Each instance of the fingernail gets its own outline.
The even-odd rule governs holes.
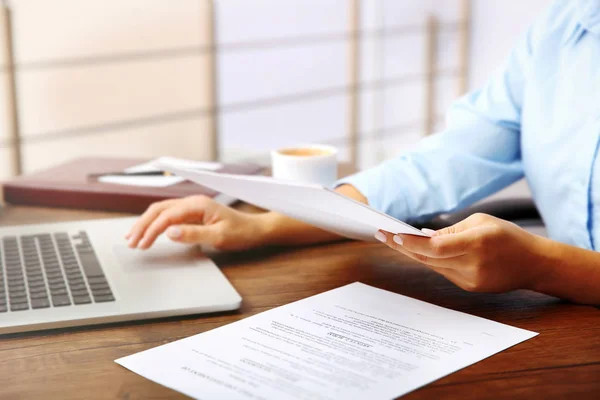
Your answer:
[[[124,237],[127,241],[131,236],[131,233],[127,233]]]
[[[403,240],[400,235],[394,235],[393,237],[393,241],[399,245],[403,245]]]
[[[437,231],[430,229],[426,228],[422,228],[421,230],[422,232],[431,236],[436,236],[438,234]]]
[[[134,244],[135,240],[134,239],[136,238],[132,237],[128,240],[128,246],[133,248],[134,246],[135,248]]]
[[[374,236],[378,241],[385,243],[387,240],[386,236],[383,232],[377,231]]]
[[[181,229],[177,227],[169,227],[166,233],[169,238],[173,239],[177,239],[181,237]]]

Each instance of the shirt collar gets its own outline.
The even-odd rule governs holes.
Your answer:
[[[600,0],[579,0],[577,3],[577,18],[582,27],[587,30],[596,34],[600,34]]]

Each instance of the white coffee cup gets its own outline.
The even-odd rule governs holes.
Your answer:
[[[272,165],[272,174],[274,178],[305,183],[314,183],[329,187],[337,180],[337,157],[338,151],[334,146],[320,145],[300,145],[271,151]]]

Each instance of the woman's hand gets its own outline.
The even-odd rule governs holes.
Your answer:
[[[241,212],[216,202],[206,196],[192,196],[187,198],[168,200],[152,204],[148,209],[138,220],[125,237],[128,241],[129,247],[134,248],[146,249],[151,246],[159,235],[166,231],[166,235],[173,241],[207,245],[220,250],[243,250],[263,245],[264,230],[269,226],[262,221],[261,214],[253,214]]]
[[[193,196],[188,198],[168,200],[153,204],[148,209],[140,218],[125,237],[128,241],[131,248],[148,249],[159,235],[166,231],[166,235],[172,240],[181,242],[208,245],[219,250],[244,250],[266,245],[301,245],[340,240],[339,236],[312,226],[275,212],[252,214],[238,211],[218,203],[206,196]],[[367,203],[367,199],[351,185],[340,185],[335,191],[360,202]]]
[[[423,263],[444,276],[465,290],[487,292],[501,292],[517,289],[534,289],[539,281],[543,260],[553,242],[545,238],[530,233],[512,223],[484,214],[475,214],[457,224],[439,231],[423,230],[434,235],[430,238],[408,235],[395,235],[380,230],[375,237],[392,248],[415,260]]]

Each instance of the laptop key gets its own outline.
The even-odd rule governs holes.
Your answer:
[[[21,303],[13,304],[11,303],[10,307],[10,311],[19,311],[28,310],[29,308],[29,307],[28,303]]]
[[[25,289],[25,285],[21,284],[17,285],[14,285],[9,287],[9,290],[16,291],[24,291]]]
[[[88,295],[83,295],[77,296],[73,295],[73,300],[76,305],[83,304],[88,304],[92,302],[91,297]]]
[[[32,299],[31,301],[31,305],[32,309],[35,309],[46,308],[50,307],[50,303],[47,297],[43,298],[37,299]]]
[[[71,305],[71,302],[68,295],[53,295],[52,298],[52,302],[54,307],[66,306]]]
[[[5,312],[9,311],[8,310],[8,308],[6,304],[1,304],[0,302],[0,313]]]
[[[33,293],[30,294],[30,298],[32,299],[36,299],[47,298],[47,292],[44,290],[43,292]]]
[[[96,256],[93,252],[80,252],[81,264],[85,273],[87,277],[99,276],[103,277],[104,275],[102,269],[98,260]]]
[[[17,280],[13,280],[9,279],[7,282],[8,290],[11,291],[11,290],[24,289],[25,285],[25,281],[23,279]]]
[[[69,284],[85,284],[83,277],[78,277],[80,278],[74,278],[69,280]]]
[[[51,293],[53,296],[58,295],[64,295],[69,293],[67,291],[65,287],[65,289],[60,289],[52,290],[51,288]]]
[[[16,303],[27,303],[28,299],[26,295],[20,295],[16,296],[10,296],[9,299],[11,304]]]
[[[24,280],[18,280],[13,281],[9,280],[8,283],[8,291],[24,290],[26,284]]]
[[[66,287],[65,283],[61,281],[62,282],[56,283],[52,283],[49,285],[50,289],[56,290],[61,289],[67,288]]]
[[[41,280],[29,281],[28,284],[30,288],[30,289],[42,287],[43,289],[46,286],[44,281],[42,280],[44,279],[39,279]]]
[[[83,279],[83,278],[82,274],[78,271],[71,272],[67,271],[67,279],[71,280],[78,279]]]
[[[110,288],[107,283],[103,285],[90,285],[90,290],[93,292],[95,292],[103,290],[110,290]]]
[[[71,291],[75,292],[73,291],[85,290],[87,293],[87,288],[85,284],[83,283],[75,284],[71,284],[70,282],[69,286],[71,290]]]
[[[100,295],[98,296],[94,296],[94,300],[96,303],[105,302],[110,302],[115,300],[113,296],[114,295]]]
[[[8,279],[12,276],[18,275],[22,275],[23,273],[22,269],[19,265],[19,267],[6,268],[6,279]]]
[[[46,289],[45,285],[41,285],[35,286],[29,285],[29,292],[32,293],[42,292],[46,290]]]
[[[92,288],[92,294],[95,296],[101,296],[108,295],[112,295],[112,293],[110,289],[96,289]]]
[[[108,283],[105,277],[103,276],[95,276],[89,277],[88,275],[88,284],[89,282],[90,286],[103,285],[108,285]]]
[[[56,282],[50,282],[49,285],[52,290],[65,289],[66,287],[64,281],[58,281]]]

